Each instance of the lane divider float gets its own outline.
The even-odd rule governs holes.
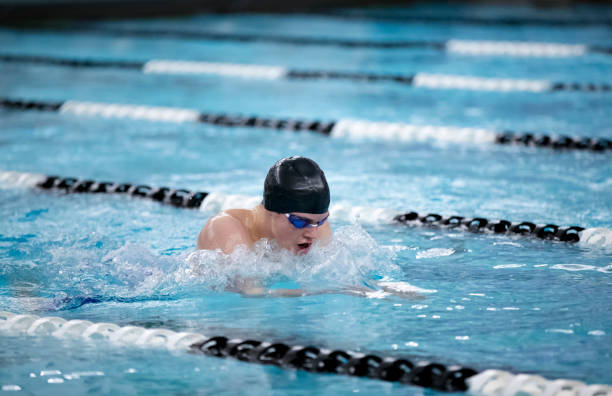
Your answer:
[[[485,78],[473,76],[421,73],[402,75],[382,74],[362,72],[306,70],[291,69],[280,66],[275,66],[194,61],[154,59],[144,62],[109,60],[81,59],[30,55],[0,54],[0,62],[40,64],[80,68],[114,68],[140,71],[146,74],[212,75],[250,79],[263,79],[314,80],[327,79],[369,82],[392,82],[415,87],[433,89],[447,89],[508,92],[547,92],[570,91],[593,92],[612,91],[612,85],[606,84],[554,82],[539,80],[496,78]]]
[[[201,191],[193,192],[186,189],[176,189],[126,183],[98,182],[92,180],[8,171],[0,171],[0,183],[12,186],[19,186],[57,191],[66,193],[118,194],[149,199],[180,208],[199,209],[209,212],[214,212],[231,207],[253,206],[260,202],[260,198],[226,196]],[[586,229],[579,226],[560,227],[554,224],[538,224],[531,222],[511,222],[507,220],[491,220],[479,217],[450,216],[446,217],[433,213],[422,215],[415,212],[409,212],[395,215],[389,210],[356,207],[348,210],[341,206],[333,206],[330,210],[333,216],[349,219],[363,211],[368,218],[380,223],[398,223],[410,226],[422,226],[482,233],[516,236],[530,236],[545,240],[552,240],[575,243],[581,240],[581,233]]]
[[[459,55],[486,56],[539,57],[573,57],[584,56],[590,53],[612,55],[612,47],[596,46],[591,46],[584,44],[575,44],[540,42],[468,40],[452,39],[445,41],[412,40],[396,41],[389,41],[357,40],[346,38],[333,38],[244,33],[227,33],[211,31],[176,29],[126,28],[122,27],[73,25],[69,27],[65,26],[52,31],[68,31],[76,33],[95,34],[101,34],[124,37],[131,36],[161,39],[168,38],[172,39],[222,41],[246,43],[272,43],[299,46],[333,46],[347,48],[406,49],[431,49]]]
[[[378,140],[412,142],[422,142],[435,141],[445,143],[498,144],[508,144],[568,150],[588,150],[596,152],[612,151],[612,140],[603,138],[556,136],[526,132],[501,131],[479,128],[415,125],[387,122],[374,122],[346,119],[334,121],[305,120],[210,113],[202,113],[194,109],[154,106],[133,105],[78,101],[47,102],[4,98],[0,98],[0,107],[16,110],[26,110],[49,111],[78,116],[142,120],[181,123],[187,122],[213,124],[218,126],[272,129],[290,131],[307,131],[333,137],[360,140]]]
[[[137,326],[121,326],[111,323],[95,323],[85,320],[68,320],[58,317],[40,317],[35,315],[0,312],[0,332],[7,334],[25,334],[31,336],[50,336],[67,339],[82,339],[96,342],[105,341],[120,346],[130,345],[145,348],[168,349],[221,358],[232,358],[246,362],[323,374],[336,374],[375,379],[449,392],[467,391],[475,395],[535,395],[558,396],[570,394],[584,396],[612,396],[612,387],[605,385],[588,385],[583,382],[561,379],[551,381],[537,375],[517,374],[499,370],[487,370],[479,373],[474,369],[457,365],[446,366],[439,363],[394,357],[381,357],[376,355],[337,349],[325,349],[310,345],[290,345],[279,342],[271,342],[248,339],[231,339],[224,336],[208,336],[192,332],[180,332],[159,328],[145,328]]]

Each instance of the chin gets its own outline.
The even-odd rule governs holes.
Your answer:
[[[297,255],[306,255],[310,250],[310,248],[305,248],[307,249],[297,249],[296,254]]]
[[[308,253],[310,251],[312,247],[312,243],[309,243],[305,244],[299,244],[294,248],[294,252],[298,255],[304,255]]]

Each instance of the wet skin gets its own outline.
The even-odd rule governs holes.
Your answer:
[[[326,245],[331,239],[331,228],[328,220],[318,227],[305,227],[301,229],[296,228],[290,223],[285,214],[268,211],[261,204],[250,210],[240,209],[231,209],[220,213],[208,220],[201,231],[198,238],[198,249],[214,250],[219,249],[229,255],[238,245],[244,245],[251,248],[256,241],[263,238],[276,240],[279,246],[300,255],[308,253],[316,240]],[[292,212],[290,213],[308,220],[312,223],[318,222],[328,217],[328,212],[321,214],[313,214],[298,212]]]

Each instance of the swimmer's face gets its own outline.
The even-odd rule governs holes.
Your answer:
[[[289,220],[286,214],[276,213],[272,213],[273,218],[272,223],[272,229],[273,235],[279,246],[300,255],[308,253],[311,248],[313,243],[320,237],[321,227],[328,227],[327,222],[318,227],[312,227],[296,228]],[[313,214],[297,212],[292,212],[291,214],[315,224],[320,222],[328,217],[328,213],[320,214]]]

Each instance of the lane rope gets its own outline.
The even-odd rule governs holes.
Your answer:
[[[606,84],[554,82],[543,80],[514,79],[425,73],[418,73],[407,75],[398,75],[361,72],[309,70],[296,70],[278,66],[175,60],[154,59],[142,62],[110,60],[81,59],[30,55],[0,54],[0,61],[11,63],[27,63],[82,68],[116,68],[140,71],[147,74],[211,75],[249,79],[259,79],[318,80],[322,79],[359,81],[364,82],[393,82],[408,86],[432,89],[446,89],[509,92],[557,92],[561,91],[590,92],[612,91],[612,85]]]
[[[233,207],[253,207],[262,200],[256,197],[228,196],[199,191],[193,192],[186,189],[176,189],[126,183],[98,182],[92,180],[8,171],[0,171],[0,183],[14,187],[19,186],[67,193],[118,194],[149,199],[180,208],[199,209],[208,212],[216,212]],[[537,224],[529,221],[513,222],[506,220],[491,220],[479,217],[450,216],[446,217],[433,213],[421,215],[415,212],[396,214],[389,210],[359,207],[348,208],[342,205],[332,205],[330,211],[334,217],[348,220],[361,215],[368,220],[383,224],[401,223],[410,226],[421,226],[472,232],[516,236],[530,236],[544,240],[551,240],[574,243],[580,241],[584,227],[576,226],[563,227],[553,224]]]
[[[115,28],[103,26],[74,26],[68,31],[89,34],[104,34],[123,37],[127,36],[150,37],[157,39],[172,38],[170,39],[224,41],[246,43],[256,43],[260,42],[304,46],[314,45],[319,46],[334,46],[346,48],[410,49],[430,49],[463,55],[480,56],[542,57],[573,57],[584,56],[590,53],[596,53],[606,55],[612,55],[612,47],[594,46],[583,44],[574,44],[539,42],[503,41],[487,41],[451,39],[446,41],[409,40],[401,41],[381,41],[295,36],[281,36],[269,34],[234,33],[225,33],[209,31],[176,29],[169,29]]]
[[[442,15],[409,14],[405,13],[383,14],[376,12],[366,12],[355,10],[328,10],[323,12],[309,12],[305,15],[311,15],[347,19],[370,20],[380,20],[396,22],[413,23],[432,23],[455,24],[467,24],[489,26],[497,26],[501,25],[512,26],[540,25],[547,26],[581,27],[588,26],[612,26],[612,20],[599,18],[572,18],[521,16],[496,16],[492,18],[486,17],[459,15],[446,16]]]
[[[270,342],[247,339],[230,339],[224,336],[209,337],[195,332],[178,332],[161,328],[145,328],[137,326],[121,326],[111,323],[95,323],[85,320],[68,320],[58,317],[40,317],[35,315],[0,312],[0,330],[5,334],[23,334],[31,336],[52,336],[57,338],[90,340],[95,342],[106,341],[119,346],[134,346],[145,348],[176,350],[220,358],[232,358],[245,362],[277,366],[285,369],[302,370],[314,373],[337,374],[376,379],[449,392],[467,391],[477,395],[534,395],[561,396],[570,394],[584,396],[612,396],[612,387],[605,385],[588,385],[582,382],[563,379],[551,381],[537,375],[517,374],[499,370],[487,370],[480,373],[473,369],[457,365],[446,366],[439,363],[411,360],[406,358],[386,357],[336,349],[325,349],[314,346],[290,345],[278,342]]]
[[[550,148],[560,150],[587,150],[595,152],[605,152],[612,151],[612,140],[601,138],[558,136],[528,132],[498,131],[479,128],[436,126],[383,122],[374,122],[346,119],[334,121],[304,120],[210,113],[202,113],[197,110],[169,107],[100,103],[79,101],[47,102],[4,98],[0,98],[0,107],[16,110],[32,110],[57,112],[69,115],[182,123],[186,122],[203,123],[229,127],[259,128],[292,131],[307,131],[337,138],[345,138],[359,140],[378,140],[412,142],[422,142],[435,141],[445,143],[498,144],[505,145],[510,144],[541,148]]]

